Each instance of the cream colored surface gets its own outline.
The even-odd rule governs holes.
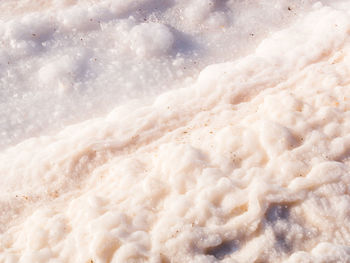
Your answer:
[[[272,35],[262,42],[253,54],[236,61],[207,67],[192,86],[164,93],[151,102],[140,105],[129,104],[118,107],[104,118],[94,119],[66,128],[55,136],[29,139],[5,151],[0,154],[0,197],[1,203],[0,224],[1,228],[0,262],[258,262],[350,262],[350,197],[349,193],[350,137],[350,37],[350,4],[335,9],[317,3],[311,12],[286,29]]]

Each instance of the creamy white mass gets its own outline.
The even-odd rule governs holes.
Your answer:
[[[165,92],[151,100],[124,104],[117,107],[104,117],[91,119],[65,128],[55,135],[28,139],[0,152],[0,262],[239,262],[350,262],[350,114],[350,4],[345,1],[338,1],[330,6],[325,2],[313,5],[312,9],[286,28],[270,35],[249,55],[230,62],[211,65],[202,70],[196,80],[180,88]],[[168,54],[176,45],[178,37],[169,26],[143,22],[132,27],[128,40],[135,57],[143,59]],[[60,56],[38,72],[41,80],[61,88],[76,82],[75,76],[63,72],[74,72],[77,62],[76,58]],[[220,8],[203,15],[210,25],[226,20]],[[199,23],[203,17],[193,11],[193,7],[183,2],[187,15]],[[135,9],[134,1],[115,2],[115,10]],[[151,45],[143,45],[143,40],[151,39],[153,31]],[[77,17],[67,15],[68,20],[81,21]],[[221,5],[222,1],[205,1],[214,4]],[[88,30],[85,26],[80,29],[77,25],[78,31]],[[196,0],[191,5],[200,5]]]
[[[0,147],[6,147],[16,144],[27,138],[44,134],[53,134],[69,124],[108,114],[115,106],[130,100],[157,95],[169,89],[187,86],[195,81],[199,72],[210,64],[229,61],[248,53],[267,33],[287,24],[294,20],[302,13],[299,9],[308,10],[310,4],[300,0],[289,6],[287,0],[271,0],[258,3],[248,1],[178,0],[174,1],[134,0],[75,1],[55,0],[38,1],[20,0],[2,0],[0,8],[0,87]]]

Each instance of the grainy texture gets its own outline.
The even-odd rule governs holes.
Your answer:
[[[202,70],[193,84],[161,94],[151,101],[120,105],[104,117],[92,119],[66,128],[55,135],[29,139],[0,153],[0,262],[257,262],[350,262],[350,114],[350,15],[350,5],[344,1],[332,7],[315,4],[311,10],[287,28],[270,35],[250,55],[235,61],[212,65]],[[144,46],[134,56],[158,55],[168,51],[176,40],[164,26],[149,24],[135,27],[134,45],[138,46],[140,36],[147,38],[152,30],[156,33],[151,46]]]
[[[309,9],[310,3],[302,0],[293,1],[293,13],[287,9],[288,0],[266,0],[259,3],[255,1],[171,0],[158,1],[152,0],[83,0],[77,1],[65,0],[1,0],[0,8],[0,147],[7,147],[19,143],[25,139],[43,134],[54,134],[69,124],[108,114],[116,106],[131,100],[158,95],[167,90],[187,86],[194,82],[201,70],[211,64],[233,60],[248,53],[270,32],[285,26]]]

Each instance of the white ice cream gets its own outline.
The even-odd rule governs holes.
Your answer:
[[[281,15],[294,12],[300,7],[307,11],[285,21],[285,28],[266,35],[265,29],[279,26],[269,24],[267,16],[261,18],[265,23],[256,34],[266,38],[254,49],[254,41],[238,41],[235,55],[235,38],[225,39],[228,35],[251,31],[249,26],[235,29],[240,17],[235,22],[230,20],[238,10],[259,10],[256,3],[233,1],[163,1],[143,1],[82,1],[75,5],[66,0],[61,6],[54,1],[44,9],[33,6],[33,13],[23,16],[20,8],[12,14],[4,14],[1,59],[12,63],[2,63],[1,89],[3,142],[8,147],[0,152],[0,262],[160,262],[350,262],[350,4],[346,1],[319,2],[309,6],[288,6],[287,1],[268,1],[260,10],[267,15],[272,3]],[[64,128],[55,134],[44,136],[45,132],[80,118],[89,120]],[[198,49],[186,45],[191,38],[203,49],[204,42],[213,45],[198,53]],[[51,33],[49,19],[54,19],[58,32]],[[41,136],[31,139],[30,125]],[[85,50],[80,43],[86,34],[88,38]],[[143,100],[125,102],[130,99],[145,97]],[[85,18],[92,19],[91,24],[81,22]],[[208,66],[202,70],[204,66],[221,61],[227,62]],[[229,28],[225,33],[220,31],[221,26]],[[73,109],[77,115],[66,116]],[[11,7],[11,0],[2,5]],[[12,131],[18,132],[16,136],[9,135]]]

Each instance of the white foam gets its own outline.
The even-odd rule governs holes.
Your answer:
[[[45,1],[45,3],[22,0],[15,3],[6,0],[1,2],[0,28],[2,49],[5,55],[0,54],[1,71],[0,75],[1,91],[0,97],[4,98],[0,106],[3,112],[0,124],[0,146],[5,147],[18,143],[24,139],[43,134],[52,134],[66,125],[108,113],[117,105],[133,99],[151,97],[174,88],[186,86],[194,81],[200,71],[210,64],[232,60],[245,54],[271,31],[285,26],[307,10],[311,5],[299,0],[292,5],[293,10],[288,10],[288,1],[264,1],[258,4],[247,1],[165,1],[159,4],[152,1],[81,1],[75,4],[71,1]],[[13,123],[13,113],[19,122]],[[62,62],[68,57],[70,62]],[[60,64],[53,70],[55,63]],[[30,125],[33,129],[26,129]]]
[[[145,57],[160,56],[169,53],[172,46],[174,42],[174,38],[172,34],[166,26],[158,23],[142,23],[133,27],[130,33],[129,40],[131,44],[131,48],[138,56]]]
[[[318,4],[287,27],[266,37],[255,51],[239,59],[208,66],[196,77],[195,71],[202,68],[193,65],[193,72],[180,77],[185,85],[164,92],[153,99],[134,101],[117,106],[106,115],[63,128],[54,135],[31,138],[0,152],[0,262],[284,262],[346,262],[350,259],[349,191],[350,103],[349,78],[350,30],[350,3],[340,2]],[[43,102],[46,95],[56,94],[58,102],[71,99],[72,106],[66,103],[55,105],[58,120],[63,121],[67,109],[81,111],[80,102],[91,102],[93,112],[99,110],[92,94],[104,85],[120,84],[121,77],[130,91],[139,82],[136,98],[148,93],[141,84],[170,83],[174,80],[157,74],[156,68],[181,70],[195,55],[173,54],[179,47],[186,23],[182,21],[177,29],[159,20],[145,24],[143,12],[148,9],[163,8],[146,19],[174,16],[199,2],[176,1],[178,9],[156,4],[152,1],[132,2],[114,2],[113,13],[134,15],[116,23],[111,20],[100,27],[106,38],[112,40],[106,44],[113,52],[96,52],[101,47],[93,34],[100,35],[99,29],[92,29],[86,41],[91,43],[82,48],[72,45],[89,27],[79,27],[73,35],[57,33],[61,41],[48,41],[47,45],[58,45],[57,54],[43,54],[34,49],[28,49],[36,58],[24,57],[12,68],[7,68],[7,73],[22,72],[24,65],[33,65],[34,60],[41,61],[34,74],[28,74],[29,79],[40,80],[38,86],[27,87]],[[25,119],[13,110],[4,111],[11,122],[8,131],[17,125],[30,129],[24,121],[34,119],[44,127],[49,122],[28,111]],[[32,97],[22,97],[19,75],[5,81],[6,87],[16,90],[21,98],[17,104],[34,102]],[[188,22],[188,32],[195,35],[196,30],[213,30],[204,21],[201,29]],[[220,1],[212,1],[213,7],[208,8],[210,14],[226,10]],[[264,6],[269,13],[272,4],[283,10],[285,2],[271,1]],[[57,93],[58,82],[73,84],[67,91]],[[132,34],[137,39],[132,46],[124,37]],[[7,95],[3,105],[12,105],[14,97]],[[84,96],[84,89],[91,89],[87,100],[80,100],[79,96]],[[103,5],[109,6],[106,0],[97,13],[105,15]],[[146,45],[140,40],[147,40],[153,34],[151,45]],[[114,79],[109,73],[119,74],[115,68],[121,68],[120,75]],[[8,45],[6,51],[13,57],[13,49]],[[203,55],[202,66],[211,60]],[[117,56],[124,57],[119,61],[113,61]],[[42,98],[43,89],[50,89]],[[105,76],[105,82],[95,81]],[[139,47],[143,52],[134,54]]]

